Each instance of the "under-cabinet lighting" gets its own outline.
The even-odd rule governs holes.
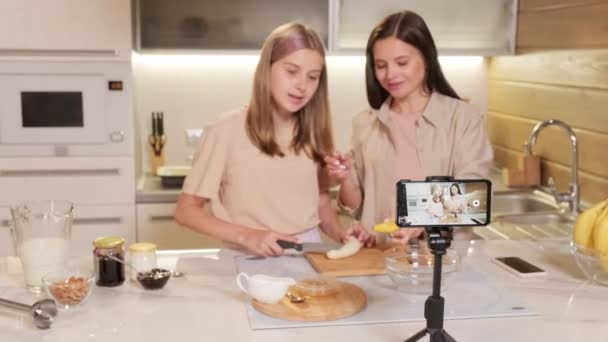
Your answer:
[[[232,54],[228,53],[224,54],[162,54],[158,53],[146,54],[133,53],[133,61],[138,64],[153,65],[195,65],[208,64],[221,66],[242,65],[255,65],[259,59],[259,55],[255,54]],[[329,67],[344,67],[361,66],[365,64],[365,56],[343,55],[337,56],[327,56],[327,62]],[[440,56],[439,58],[442,65],[447,66],[475,66],[480,64],[484,61],[482,56]]]

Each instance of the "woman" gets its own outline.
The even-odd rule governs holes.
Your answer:
[[[464,213],[467,207],[467,203],[466,198],[462,193],[460,188],[458,184],[454,183],[449,187],[450,196],[445,202],[445,208],[450,214],[456,215]]]
[[[220,238],[229,246],[244,249],[250,253],[263,256],[279,256],[283,251],[276,240],[296,242],[319,241],[318,225],[330,238],[342,242],[350,235],[354,235],[364,242],[369,238],[369,234],[356,226],[342,232],[330,203],[327,172],[324,167],[323,156],[334,152],[327,92],[327,77],[324,48],[321,39],[312,29],[298,23],[290,23],[275,29],[264,42],[255,74],[252,97],[249,105],[225,116],[207,128],[196,155],[191,173],[187,177],[177,203],[176,216],[177,222],[196,231]],[[211,212],[201,210],[206,204],[210,204]]]
[[[494,156],[486,132],[483,116],[477,109],[461,100],[445,78],[440,66],[434,41],[423,19],[414,12],[404,11],[387,16],[371,31],[366,50],[366,85],[368,102],[371,108],[355,116],[353,120],[352,150],[350,154],[337,153],[325,159],[328,164],[330,176],[340,184],[339,200],[342,206],[358,218],[367,229],[387,218],[394,217],[395,199],[395,183],[400,179],[423,180],[428,176],[436,175],[451,176],[458,178],[486,178]],[[402,229],[393,238],[404,241],[421,233],[422,229]]]

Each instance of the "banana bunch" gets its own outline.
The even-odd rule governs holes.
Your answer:
[[[607,256],[603,258],[602,266],[607,272],[608,270],[608,198],[583,212],[578,216],[575,224],[574,239],[575,243],[590,250],[596,251],[600,255]]]

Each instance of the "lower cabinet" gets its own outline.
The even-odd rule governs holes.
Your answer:
[[[91,255],[93,248],[92,241],[99,236],[107,236],[111,235],[125,237],[127,245],[136,241],[135,226],[135,205],[89,206],[76,204],[74,210],[74,216],[72,228],[72,233],[70,249],[70,254],[74,256]],[[10,231],[11,221],[10,209],[4,207],[0,209],[0,256],[15,255],[14,245],[12,240],[12,236]]]
[[[220,248],[222,244],[220,240],[198,233],[179,225],[175,222],[174,215],[176,206],[175,203],[143,203],[137,205],[137,240],[155,243],[159,249],[189,249],[212,248]]]

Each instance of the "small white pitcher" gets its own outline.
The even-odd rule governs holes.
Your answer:
[[[260,302],[270,304],[275,304],[281,301],[281,300],[288,290],[288,287],[295,284],[295,280],[287,277],[275,277],[262,274],[257,274],[250,276],[247,274],[242,272],[237,275],[236,281],[239,288],[253,298]]]

